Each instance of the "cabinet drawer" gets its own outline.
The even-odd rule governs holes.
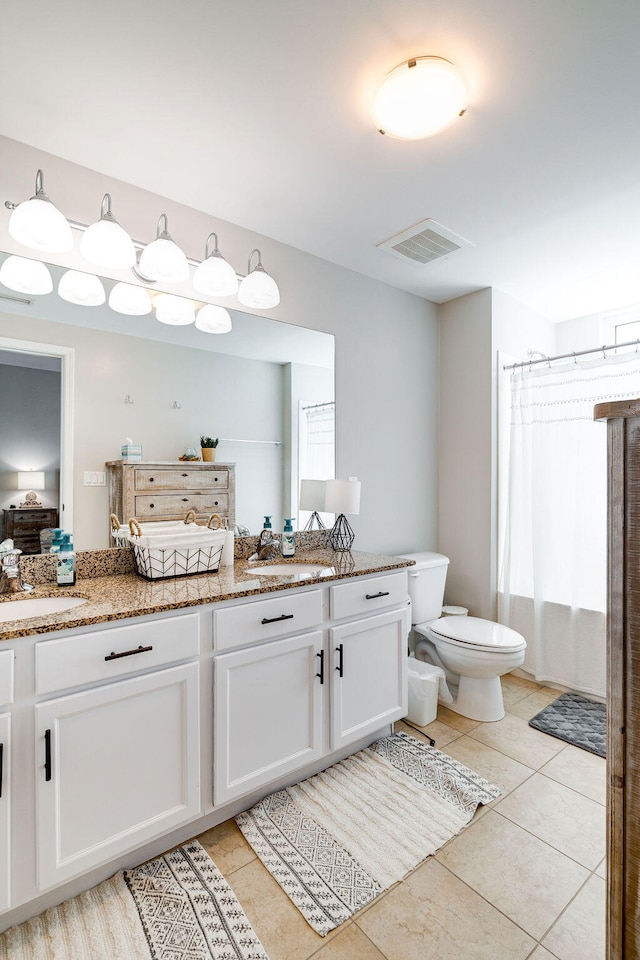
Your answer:
[[[186,615],[51,640],[36,642],[35,650],[36,694],[44,694],[76,686],[114,678],[136,671],[149,669],[196,656],[199,651],[199,615],[194,613]]]
[[[228,490],[228,474],[225,470],[217,472],[201,470],[188,471],[179,469],[171,470],[135,469],[135,491],[172,490],[198,491],[203,490],[210,491],[219,489]]]
[[[399,572],[365,580],[360,580],[334,586],[330,588],[332,620],[342,619],[347,617],[375,612],[380,609],[401,603],[406,602],[408,597],[407,575],[404,570]]]
[[[0,706],[12,703],[13,699],[14,654],[13,650],[5,650],[0,652]]]
[[[287,594],[270,599],[245,603],[241,605],[214,610],[214,650],[222,651],[274,638],[283,635],[308,629],[322,623],[322,593],[318,590],[308,592]]]
[[[211,493],[196,494],[190,493],[169,495],[163,494],[156,496],[150,495],[144,496],[136,495],[134,499],[135,507],[135,516],[140,519],[144,518],[178,516],[182,517],[188,510],[194,510],[196,514],[208,514],[215,513],[228,514],[228,497],[225,493],[218,495]]]

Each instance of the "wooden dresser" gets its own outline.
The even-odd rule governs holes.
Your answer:
[[[608,824],[608,855],[607,960],[640,960],[640,399],[596,405],[594,418],[608,421],[609,500],[608,517],[609,536],[608,651],[608,720],[607,724]]]
[[[14,546],[19,549],[25,554],[37,554],[41,553],[40,531],[44,529],[58,526],[58,510],[54,508],[43,507],[39,508],[20,508],[4,510],[4,538],[11,538],[14,542]]]
[[[119,460],[106,463],[108,477],[109,499],[109,509],[122,523],[134,518],[143,521],[174,519],[182,519],[189,510],[193,510],[199,520],[206,519],[214,512],[227,519],[230,529],[235,525],[235,464],[192,462],[144,462],[132,463]]]

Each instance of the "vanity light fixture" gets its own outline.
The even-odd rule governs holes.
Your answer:
[[[106,295],[104,287],[100,279],[95,275],[73,270],[68,270],[62,275],[58,287],[58,295],[64,300],[70,303],[82,306],[99,306],[106,302]]]
[[[279,289],[274,279],[265,271],[261,261],[261,255],[260,250],[256,248],[250,254],[248,260],[247,274],[240,283],[238,293],[238,300],[244,306],[261,309],[270,308],[278,305],[280,301]],[[251,261],[253,254],[257,254],[257,262],[252,270]]]
[[[136,252],[133,242],[128,234],[115,219],[111,210],[111,196],[107,192],[103,198],[101,206],[101,215],[99,220],[89,226],[83,234],[80,243],[80,251],[87,261],[97,266],[107,269],[126,269],[134,266],[136,262]]]
[[[183,297],[176,296],[171,294],[159,294],[154,297],[156,314],[156,319],[164,324],[177,326],[188,325],[195,322],[195,308],[193,302]]]
[[[466,111],[468,102],[466,83],[454,65],[443,58],[430,56],[412,58],[394,68],[385,79],[375,95],[373,106],[373,118],[379,132],[398,139],[415,140],[429,137],[441,131]]]
[[[156,239],[147,245],[141,253],[138,267],[141,277],[147,281],[172,283],[183,282],[189,278],[189,265],[185,255],[172,238],[168,231],[168,219],[166,214],[162,214],[158,221]]]
[[[56,208],[44,190],[43,183],[43,172],[39,169],[36,175],[36,194],[28,200],[17,204],[6,201],[5,206],[12,211],[8,227],[9,234],[16,241],[27,247],[44,252],[56,253],[69,252],[73,247],[73,238],[70,226],[63,214]]]
[[[144,287],[122,282],[117,282],[110,292],[108,303],[111,309],[121,314],[131,316],[141,316],[151,314],[153,307],[149,293]]]
[[[5,259],[0,268],[0,282],[9,289],[17,292],[34,295],[42,295],[50,293],[53,289],[53,280],[47,267],[43,262],[11,255]]]
[[[205,295],[216,296],[230,296],[236,294],[238,290],[238,279],[235,271],[231,266],[222,256],[218,247],[218,238],[216,233],[212,232],[207,239],[205,247],[205,258],[197,267],[194,274],[193,285],[196,291]],[[211,238],[215,238],[215,246],[213,252],[208,252]]]
[[[226,309],[220,306],[210,304],[206,304],[199,309],[196,316],[195,323],[196,327],[203,332],[213,334],[224,334],[230,332],[232,328],[232,323],[230,314]]]

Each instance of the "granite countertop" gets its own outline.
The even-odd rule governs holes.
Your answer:
[[[299,573],[284,576],[260,575],[260,567],[270,566],[237,558],[233,567],[222,568],[216,573],[188,576],[153,582],[149,582],[132,573],[120,573],[102,576],[82,576],[80,571],[74,587],[59,587],[54,583],[40,583],[32,592],[0,597],[0,612],[4,614],[4,605],[15,601],[38,597],[83,597],[86,603],[62,612],[25,619],[0,622],[0,641],[37,634],[42,634],[116,620],[244,597],[267,594],[296,587],[404,568],[413,565],[411,560],[361,552],[342,554],[324,549],[296,551],[296,556],[290,560],[279,557],[275,562],[282,564],[303,562],[324,568],[322,575],[310,577]]]

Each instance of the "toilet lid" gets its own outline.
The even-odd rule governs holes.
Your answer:
[[[461,644],[494,651],[509,652],[520,650],[526,646],[524,638],[518,633],[512,629],[500,624],[480,618],[459,616],[461,617],[443,617],[430,624],[429,629],[438,636],[444,639]]]

